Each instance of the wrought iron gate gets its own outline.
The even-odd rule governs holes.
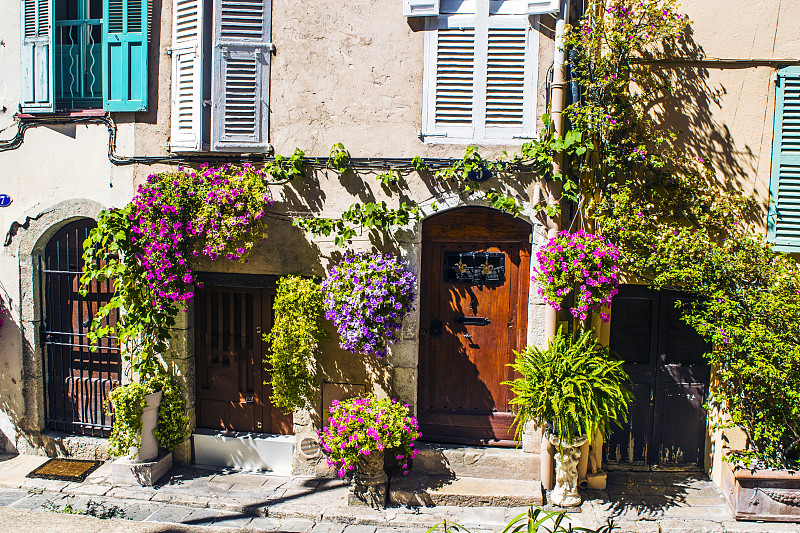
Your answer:
[[[96,224],[93,219],[82,219],[62,227],[48,242],[39,267],[42,319],[43,361],[45,420],[47,428],[83,435],[107,436],[111,428],[111,417],[105,414],[104,405],[110,390],[119,384],[121,369],[120,351],[113,338],[100,339],[96,352],[91,350],[87,335],[92,318],[99,308],[109,301],[112,289],[110,281],[93,282],[86,297],[82,297],[78,291],[84,264],[82,257],[83,242]],[[112,323],[119,319],[116,312],[109,317]]]

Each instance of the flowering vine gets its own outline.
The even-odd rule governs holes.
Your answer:
[[[405,270],[397,259],[389,255],[348,252],[339,263],[332,267],[322,285],[325,298],[326,318],[333,320],[340,336],[340,347],[354,353],[373,354],[379,357],[386,355],[388,344],[398,342],[397,331],[402,327],[402,319],[412,308],[416,278],[414,274]]]
[[[400,403],[395,399],[377,399],[373,397],[347,399],[341,402],[334,400],[329,408],[330,416],[328,420],[329,424],[319,433],[322,446],[326,453],[328,465],[336,467],[339,476],[344,477],[350,471],[354,470],[360,458],[375,452],[390,451],[398,462],[405,475],[408,473],[409,461],[418,454],[414,448],[415,440],[421,436],[416,418],[409,413],[409,405]]]
[[[538,294],[550,305],[560,310],[562,299],[575,289],[576,302],[570,309],[572,316],[583,320],[587,319],[590,310],[599,310],[604,306],[610,306],[613,298],[618,293],[618,263],[620,258],[618,249],[602,237],[579,230],[575,233],[563,230],[538,251],[537,256],[536,274],[533,279],[539,284]],[[602,321],[606,322],[611,318],[606,311],[600,311]]]

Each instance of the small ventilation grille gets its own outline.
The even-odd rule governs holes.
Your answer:
[[[486,124],[497,126],[516,126],[521,127],[523,123],[523,111],[525,76],[525,58],[527,30],[523,28],[513,29],[501,29],[489,28],[488,35],[487,80],[486,93]]]
[[[475,33],[473,29],[464,30],[458,29],[440,29],[438,33],[437,46],[437,66],[435,120],[436,124],[453,125],[468,125],[472,124],[473,104],[473,89],[475,53],[474,43]]]
[[[221,0],[221,16],[220,39],[225,40],[253,40],[262,41],[264,37],[264,9],[263,0]]]
[[[226,135],[254,135],[256,123],[256,59],[252,59],[228,59],[226,63],[225,76],[225,112],[224,122]]]

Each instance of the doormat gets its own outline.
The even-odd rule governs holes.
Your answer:
[[[103,464],[103,461],[56,458],[49,460],[28,474],[26,477],[31,478],[76,482],[83,482],[87,476],[93,472]]]

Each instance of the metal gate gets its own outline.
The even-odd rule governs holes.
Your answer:
[[[120,384],[121,366],[120,351],[113,338],[100,339],[96,352],[91,350],[87,335],[91,321],[96,311],[110,300],[113,288],[111,281],[93,282],[86,297],[82,297],[78,292],[84,265],[82,257],[83,242],[97,223],[91,219],[82,219],[65,225],[48,242],[39,264],[42,319],[43,361],[45,420],[47,428],[80,435],[109,436],[112,418],[105,414],[104,405],[110,390]],[[113,324],[118,318],[118,311],[108,317]]]

